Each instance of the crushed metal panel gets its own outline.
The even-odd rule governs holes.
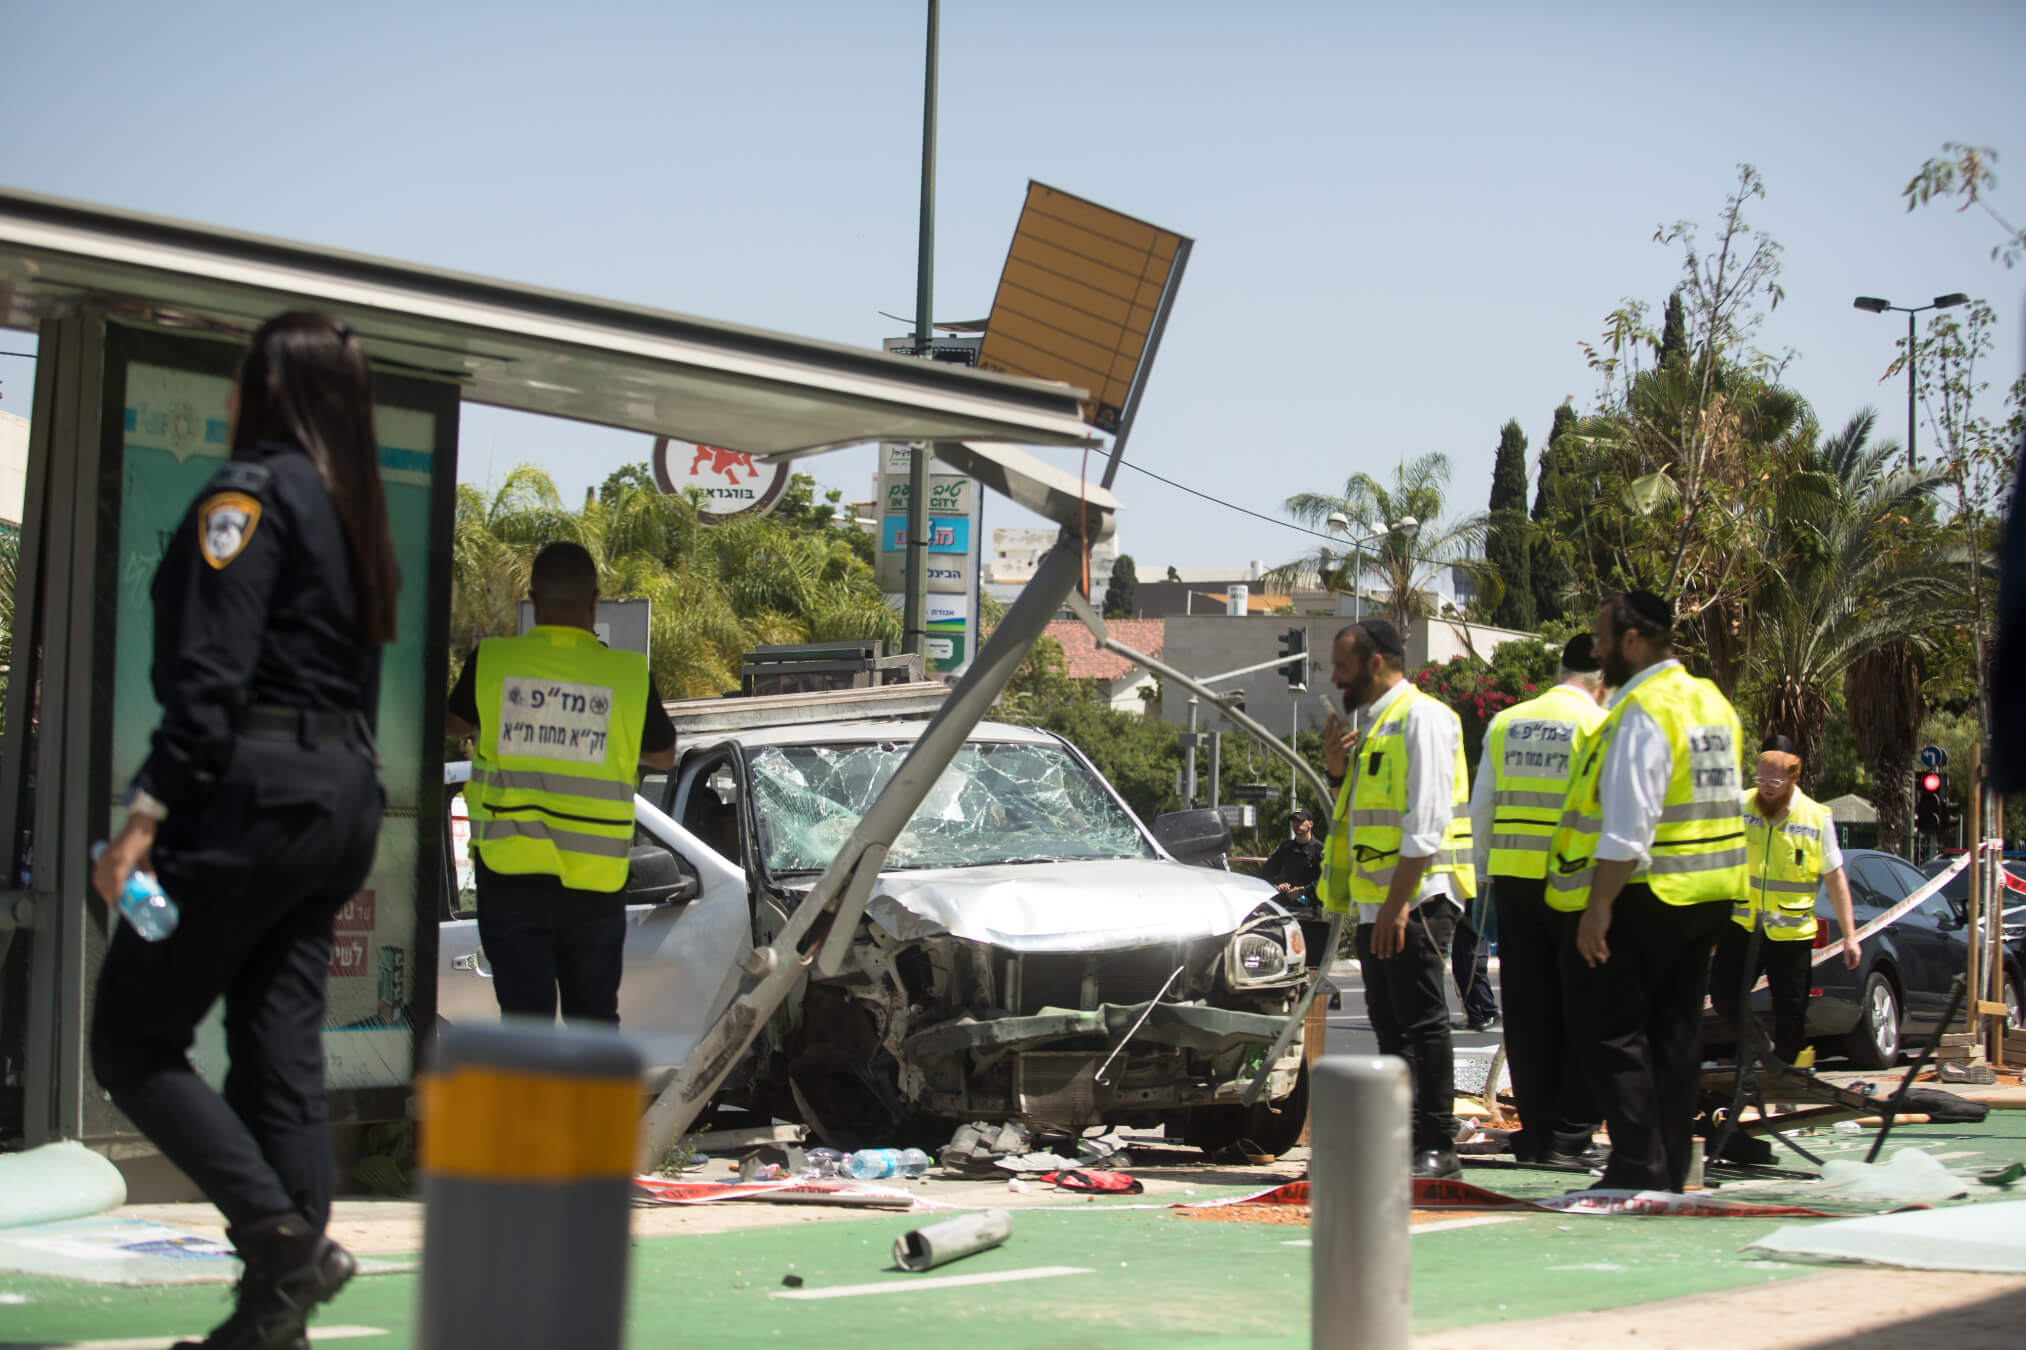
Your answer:
[[[1115,433],[1140,369],[1160,305],[1186,237],[1039,183],[1032,182],[1001,277],[978,358],[979,369],[1062,382],[1089,390],[1085,418],[1101,430]]]

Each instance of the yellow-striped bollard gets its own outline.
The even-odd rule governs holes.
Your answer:
[[[632,1172],[641,1100],[641,1054],[618,1034],[567,1029],[529,1019],[508,1018],[499,1025],[449,1028],[441,1035],[432,1069],[418,1080],[425,1222],[416,1344],[426,1350],[496,1350],[519,1346],[616,1350],[624,1335]]]

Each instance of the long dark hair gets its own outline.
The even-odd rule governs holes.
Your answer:
[[[238,380],[239,407],[233,444],[235,451],[265,441],[291,444],[306,452],[331,496],[349,545],[349,563],[361,633],[368,644],[383,645],[395,640],[400,573],[394,555],[378,461],[371,372],[365,353],[350,328],[326,314],[294,310],[267,321],[254,336]]]

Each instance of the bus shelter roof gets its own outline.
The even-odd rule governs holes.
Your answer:
[[[320,308],[351,324],[381,366],[457,381],[469,401],[562,417],[764,455],[792,456],[875,440],[964,440],[1036,445],[1090,444],[1091,433],[1078,412],[1085,391],[491,279],[0,188],[0,324],[31,329],[46,319],[94,305],[113,318],[244,338],[269,316],[292,307]]]

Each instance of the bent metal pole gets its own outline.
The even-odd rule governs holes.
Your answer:
[[[1409,1340],[1411,1304],[1410,1230],[1412,1195],[1410,1135],[1411,1094],[1405,1062],[1396,1056],[1323,1056],[1312,1065],[1311,1258],[1311,1344],[1314,1350],[1405,1350]]]

